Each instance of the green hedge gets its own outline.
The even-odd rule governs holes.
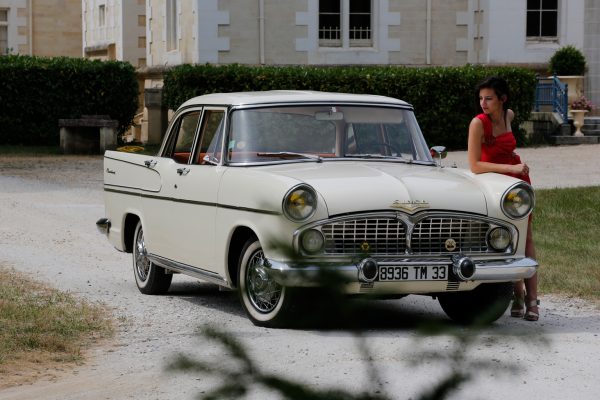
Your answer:
[[[59,145],[58,118],[78,118],[82,115],[108,115],[119,122],[119,133],[123,132],[130,126],[138,106],[138,85],[134,68],[128,63],[112,61],[105,62],[74,58],[47,58],[23,56],[0,56],[0,144],[47,145]]]
[[[429,145],[444,145],[450,149],[466,149],[469,123],[477,111],[478,103],[474,89],[476,84],[488,76],[495,75],[504,77],[510,85],[512,93],[510,106],[516,113],[515,127],[528,118],[533,106],[536,81],[534,72],[524,68],[468,66],[460,67],[432,67],[422,68],[387,66],[349,67],[261,67],[234,65],[219,66],[209,65],[181,65],[167,71],[164,80],[163,100],[168,107],[174,109],[191,97],[209,93],[281,89],[314,90],[333,92],[362,93],[376,94],[402,99],[412,104],[426,139]],[[524,132],[516,132],[519,145],[524,145]]]

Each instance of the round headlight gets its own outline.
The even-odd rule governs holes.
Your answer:
[[[497,251],[503,251],[507,249],[511,243],[512,238],[510,232],[505,228],[501,227],[497,227],[490,231],[489,238],[488,238],[490,246]]]
[[[502,210],[509,218],[518,219],[527,216],[532,209],[534,204],[534,195],[533,190],[528,184],[521,183],[506,192],[502,200]]]
[[[289,191],[284,198],[283,203],[283,211],[286,216],[293,221],[297,222],[306,220],[312,216],[316,210],[317,204],[317,198],[316,194],[312,188],[306,185],[302,185],[294,188]]]
[[[324,238],[321,232],[315,229],[310,229],[302,233],[301,239],[301,243],[302,249],[308,253],[313,254],[320,252],[324,246]]]

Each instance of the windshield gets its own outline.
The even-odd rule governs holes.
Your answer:
[[[321,161],[351,158],[376,159],[387,159],[408,162],[417,161],[431,163],[432,159],[412,111],[407,109],[369,106],[304,106],[298,107],[283,106],[277,107],[236,110],[232,113],[228,139],[228,163],[258,163],[281,162],[281,160],[304,160]]]

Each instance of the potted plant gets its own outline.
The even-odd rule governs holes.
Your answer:
[[[586,70],[586,61],[582,51],[571,45],[567,45],[557,50],[550,59],[548,67],[550,73],[558,76],[560,80],[568,85],[568,102],[570,104],[583,95],[583,76]]]
[[[581,130],[584,124],[584,118],[586,113],[595,109],[595,105],[584,96],[581,96],[571,103],[570,104],[571,115],[573,116],[573,124],[577,130],[574,132],[574,136],[583,136],[583,132]]]

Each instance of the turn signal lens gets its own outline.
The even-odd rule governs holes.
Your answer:
[[[533,189],[527,183],[519,183],[504,194],[502,201],[502,209],[505,215],[514,219],[519,219],[528,215],[533,208],[535,199]]]
[[[298,222],[306,220],[312,216],[316,210],[317,202],[316,192],[310,186],[302,185],[294,188],[289,191],[284,198],[283,203],[283,211],[286,216],[293,221]]]

